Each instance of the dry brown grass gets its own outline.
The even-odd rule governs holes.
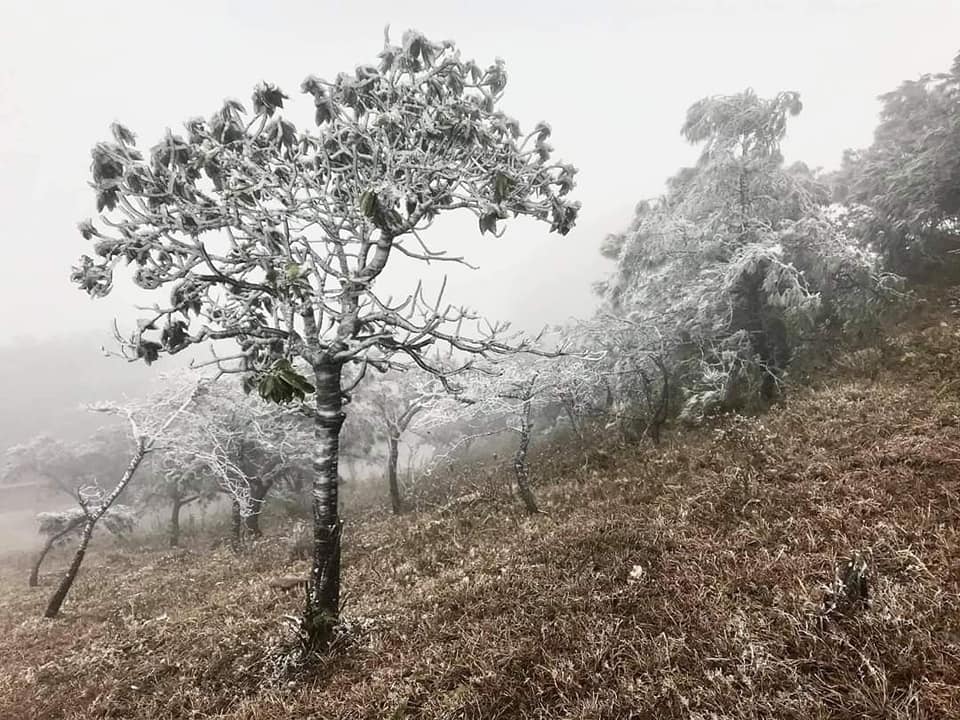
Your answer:
[[[38,592],[26,589],[24,565],[6,567],[0,580],[0,717],[5,718],[514,718],[803,718],[960,718],[960,491],[960,340],[956,327],[934,324],[898,337],[884,353],[849,358],[830,379],[791,394],[787,402],[761,419],[730,421],[673,440],[660,449],[622,448],[604,471],[596,461],[583,471],[581,455],[557,453],[542,468],[539,498],[547,514],[526,518],[511,506],[466,505],[456,513],[425,513],[400,519],[371,515],[348,528],[345,587],[352,639],[305,680],[272,679],[286,614],[298,611],[299,597],[268,588],[269,579],[294,570],[280,541],[265,541],[242,557],[225,551],[94,552],[59,621],[38,619],[49,584]],[[861,553],[869,563],[869,606],[825,614],[824,595],[842,558]]]

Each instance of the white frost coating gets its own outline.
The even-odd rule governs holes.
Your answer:
[[[467,437],[478,438],[502,432],[511,432],[521,435],[529,431],[524,424],[528,406],[533,417],[552,403],[567,403],[577,415],[600,403],[598,394],[604,383],[602,369],[596,358],[570,354],[557,357],[517,354],[507,356],[484,367],[482,371],[473,371],[457,376],[457,382],[463,386],[460,403],[437,405],[438,412],[427,412],[420,424],[431,429],[450,423],[476,423],[484,425],[484,430]],[[567,337],[547,335],[540,340],[544,347],[564,347]],[[435,455],[433,466],[449,457],[450,451]],[[489,427],[489,419],[495,419],[493,427]]]
[[[313,496],[323,507],[328,503],[331,495],[331,483],[322,469],[332,458],[331,448],[333,443],[328,437],[316,437],[313,459],[313,464],[314,470],[318,475],[317,479],[313,487]]]
[[[252,479],[269,481],[291,464],[304,464],[313,439],[313,424],[300,412],[292,412],[289,408],[263,402],[259,397],[245,395],[238,386],[222,382],[205,383],[193,402],[181,412],[167,430],[168,440],[158,448],[154,465],[155,482],[160,483],[160,492],[186,477],[203,479],[194,492],[212,492],[210,485],[236,502],[242,517],[251,517],[260,511],[260,501],[254,498]],[[255,449],[258,460],[251,464],[250,449]]]

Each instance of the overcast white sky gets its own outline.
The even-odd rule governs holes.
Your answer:
[[[960,0],[802,0],[778,1],[454,0],[272,1],[0,0],[0,305],[5,341],[22,336],[44,337],[97,328],[106,332],[115,316],[132,322],[134,294],[123,288],[107,301],[90,301],[68,281],[70,265],[87,249],[74,224],[95,212],[93,193],[88,187],[90,146],[107,135],[109,122],[121,120],[149,146],[188,117],[212,113],[226,96],[247,101],[257,80],[276,82],[309,112],[310,102],[298,93],[299,83],[309,73],[329,78],[375,58],[381,47],[383,25],[390,23],[395,41],[411,26],[435,40],[454,39],[464,54],[486,65],[497,55],[506,59],[510,82],[502,108],[528,128],[542,118],[552,123],[558,155],[581,169],[576,197],[584,203],[579,227],[564,239],[533,223],[516,225],[500,240],[479,237],[474,222],[438,226],[432,243],[464,252],[481,270],[451,272],[450,298],[526,328],[589,313],[593,302],[589,285],[607,271],[596,250],[604,235],[625,226],[638,199],[660,193],[664,179],[696,157],[678,134],[687,107],[702,96],[752,88],[765,95],[787,88],[800,91],[805,111],[792,123],[785,154],[815,166],[835,167],[844,148],[869,145],[878,107],[876,96],[921,73],[944,71],[960,48]],[[390,287],[404,287],[414,270],[403,265],[388,269]]]

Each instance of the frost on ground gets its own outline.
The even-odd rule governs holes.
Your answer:
[[[933,323],[895,338],[884,357],[873,357],[873,381],[863,375],[864,358],[840,362],[831,377],[793,395],[760,422],[745,419],[668,437],[656,453],[635,446],[610,449],[616,467],[597,473],[566,448],[540,448],[531,478],[544,514],[525,517],[513,503],[465,503],[452,510],[395,518],[382,514],[349,517],[350,544],[345,559],[347,597],[342,641],[305,679],[277,673],[290,630],[284,618],[300,611],[300,594],[269,587],[278,574],[303,570],[303,562],[288,562],[282,539],[269,537],[242,556],[197,545],[181,550],[95,548],[59,621],[36,620],[45,594],[25,588],[25,559],[10,558],[2,571],[0,627],[0,715],[41,718],[160,717],[288,718],[309,716],[376,719],[381,717],[944,718],[960,715],[960,502],[956,465],[960,452],[960,405],[952,392],[960,340],[953,324]]]

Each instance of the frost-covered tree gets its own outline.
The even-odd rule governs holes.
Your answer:
[[[179,547],[181,537],[181,516],[184,509],[197,504],[204,505],[212,501],[216,496],[218,487],[195,457],[185,458],[176,452],[157,454],[149,464],[149,477],[144,492],[140,493],[139,503],[145,507],[154,507],[162,502],[169,506],[168,536],[170,547]]]
[[[433,374],[415,367],[394,370],[381,377],[372,377],[361,386],[353,402],[359,403],[358,412],[368,414],[376,424],[387,445],[386,470],[391,507],[394,514],[401,514],[403,507],[398,472],[398,465],[401,442],[408,431],[415,432],[418,418],[424,418],[428,424],[438,416],[442,417],[446,411],[453,411],[455,401],[442,382]],[[433,359],[433,363],[439,367],[443,366],[443,360]]]
[[[496,431],[513,433],[519,438],[513,460],[517,494],[528,513],[538,513],[538,507],[530,485],[528,456],[536,420],[547,406],[583,397],[597,387],[599,382],[598,367],[595,360],[572,356],[545,355],[540,357],[514,356],[472,372],[464,378],[463,389],[458,399],[459,417],[449,413],[458,421],[482,418],[497,418]]]
[[[46,537],[43,547],[33,563],[28,581],[30,587],[39,586],[39,576],[42,563],[51,549],[68,541],[82,529],[88,517],[82,507],[60,511],[42,512],[37,515],[40,534]],[[107,510],[102,519],[104,527],[114,535],[122,535],[133,530],[136,522],[136,513],[130,506],[115,504]]]
[[[8,448],[0,458],[0,482],[8,482],[23,474],[44,478],[56,490],[76,500],[80,488],[94,484],[100,478],[121,476],[126,467],[129,439],[121,426],[109,425],[100,429],[86,440],[70,442],[47,436],[40,436],[25,443]],[[31,569],[28,585],[35,587],[39,582],[39,573],[44,560],[51,549],[77,536],[84,525],[86,517],[81,507],[58,512],[42,512],[38,516],[40,534],[47,538]],[[110,508],[104,517],[104,525],[115,534],[128,530],[134,518],[131,508],[117,504]]]
[[[575,222],[579,206],[565,198],[573,187],[574,167],[553,161],[549,126],[541,123],[528,135],[498,107],[506,85],[507,73],[500,59],[485,68],[462,58],[453,43],[436,44],[410,30],[398,47],[386,39],[377,64],[362,65],[329,81],[310,75],[300,88],[314,103],[316,129],[299,129],[282,113],[287,94],[265,82],[254,88],[251,114],[237,101],[229,101],[211,117],[187,120],[184,135],[170,132],[146,154],[138,148],[132,131],[115,124],[112,139],[93,148],[93,181],[101,223],[82,222],[81,233],[94,243],[94,256],[82,256],[72,279],[91,296],[107,295],[113,287],[115,266],[123,261],[135,267],[134,280],[141,288],[167,292],[129,340],[130,354],[148,361],[212,340],[234,341],[237,351],[220,357],[221,370],[245,372],[264,398],[284,402],[316,392],[313,488],[314,554],[303,632],[306,648],[323,647],[340,612],[340,520],[337,503],[339,438],[344,419],[344,367],[349,364],[387,369],[399,355],[430,372],[443,373],[430,365],[425,351],[435,342],[444,342],[467,354],[511,351],[500,327],[472,329],[470,313],[426,298],[421,286],[399,302],[376,291],[375,284],[395,253],[424,263],[455,259],[426,245],[425,232],[439,215],[459,211],[475,215],[481,233],[499,233],[501,221],[518,214],[547,222],[551,230],[566,234]]]
[[[234,541],[238,543],[243,532],[254,538],[261,537],[260,516],[269,493],[287,474],[299,472],[308,464],[313,427],[308,417],[296,408],[266,403],[243,392],[237,383],[221,380],[207,383],[198,391],[194,402],[179,415],[174,427],[179,442],[166,448],[156,457],[165,477],[164,487],[172,492],[174,518],[178,506],[185,504],[183,493],[192,491],[191,497],[200,499],[213,488],[230,497],[234,518]]]
[[[79,539],[76,551],[70,565],[47,605],[43,616],[50,618],[56,617],[78,573],[98,522],[110,513],[117,500],[130,484],[146,456],[157,448],[158,444],[169,439],[166,434],[172,423],[194,399],[196,387],[188,387],[186,392],[170,394],[166,392],[160,397],[153,397],[140,406],[128,405],[124,407],[106,405],[98,406],[97,411],[123,415],[129,423],[131,447],[128,453],[128,464],[111,489],[104,489],[97,478],[76,490],[76,495],[83,518],[79,531]],[[61,519],[57,518],[50,523],[59,524]],[[64,521],[68,527],[71,522],[67,517]]]
[[[871,212],[860,219],[859,236],[866,246],[881,254],[889,270],[917,277],[940,268],[960,246],[960,58],[958,54],[949,72],[924,75],[917,79],[903,82],[898,88],[881,96],[882,108],[873,143],[867,149],[845,152],[843,167],[832,177],[837,197],[842,202],[867,206]]]
[[[672,394],[671,373],[664,358],[662,341],[653,342],[645,332],[647,326],[633,321],[630,316],[621,316],[602,310],[589,320],[580,322],[565,330],[566,343],[572,354],[561,361],[574,364],[578,372],[577,382],[565,386],[558,395],[575,431],[579,434],[578,425],[588,418],[603,419],[606,431],[616,426],[623,436],[649,435],[655,444],[659,442],[661,430],[668,417]]]
[[[858,264],[870,287],[853,289],[853,293],[876,291],[880,279],[870,258],[847,254],[839,265],[831,255],[836,247],[810,235],[829,229],[827,187],[802,163],[785,167],[780,149],[789,117],[801,111],[798,94],[786,91],[766,100],[749,91],[735,95],[704,98],[690,108],[682,131],[687,140],[703,148],[696,167],[684,169],[668,182],[667,193],[658,200],[640,203],[629,231],[607,239],[602,252],[618,262],[611,280],[600,286],[609,312],[629,320],[637,327],[639,346],[661,345],[671,368],[689,394],[685,415],[775,397],[800,336],[814,326],[822,311],[820,292],[833,278],[829,270]]]
[[[96,477],[113,476],[121,474],[125,466],[124,456],[128,440],[121,425],[107,425],[82,441],[69,441],[43,435],[6,449],[0,459],[0,476],[3,482],[10,482],[25,474],[44,479],[54,489],[74,499],[78,486]]]

